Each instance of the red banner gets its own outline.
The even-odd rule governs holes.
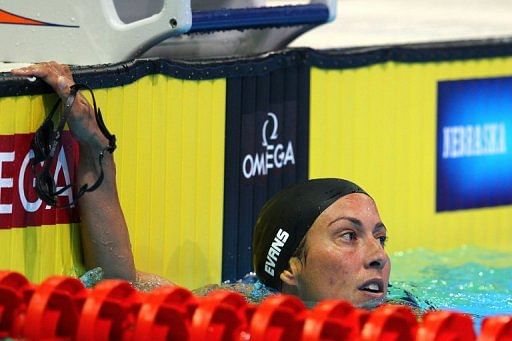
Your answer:
[[[78,213],[76,207],[64,209],[57,209],[49,206],[37,197],[34,186],[35,182],[34,172],[30,162],[34,154],[30,147],[33,134],[0,135],[0,229],[33,226],[62,224],[78,222]],[[56,184],[57,190],[69,184],[73,183],[78,159],[78,145],[72,138],[69,131],[64,131],[62,138],[62,145],[58,147],[50,169]],[[74,191],[70,188],[58,196],[58,205],[65,205],[73,202]]]

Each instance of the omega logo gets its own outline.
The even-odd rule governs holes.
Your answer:
[[[288,141],[284,143],[277,143],[279,122],[277,117],[274,113],[269,112],[262,128],[262,141],[261,146],[265,149],[258,153],[245,155],[242,164],[242,171],[245,178],[249,179],[256,176],[267,175],[270,169],[274,168],[279,169],[284,167],[289,164],[295,165],[294,153],[292,141]]]

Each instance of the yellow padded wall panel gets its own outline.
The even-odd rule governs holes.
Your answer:
[[[467,244],[507,251],[512,250],[512,208],[508,206],[439,213],[435,211],[437,99],[437,82],[441,80],[469,79],[508,76],[512,76],[512,58],[495,58],[491,59],[430,63],[405,63],[389,62],[365,67],[342,70],[327,70],[314,67],[311,72],[310,178],[333,176],[352,179],[369,191],[376,200],[382,217],[389,230],[389,249],[393,251],[421,247],[441,250]]]
[[[193,288],[209,283],[218,283],[221,278],[223,209],[225,99],[225,80],[185,81],[162,75],[150,75],[124,86],[94,90],[97,102],[102,111],[107,126],[118,138],[118,148],[114,154],[117,166],[117,177],[121,202],[129,227],[136,264],[140,270],[159,274],[183,286]],[[33,281],[38,282],[54,274],[78,275],[83,273],[78,224],[59,224],[53,225],[0,230],[0,245],[5,253],[0,259],[0,268],[19,271]],[[55,101],[55,95],[36,96],[0,97],[1,135],[28,134],[37,129]]]
[[[59,274],[73,276],[83,271],[80,256],[80,242],[78,237],[79,229],[78,224],[59,224],[57,225],[46,225],[34,227],[21,228],[17,228],[10,230],[0,230],[0,244],[3,251],[0,260],[0,269],[21,272],[32,281],[38,283],[45,279],[49,276],[55,274]]]
[[[161,75],[145,76],[131,85],[95,91],[99,102],[107,116],[107,126],[118,138],[118,149],[115,154],[120,198],[129,227],[136,264],[139,270],[159,274],[183,286],[193,288],[209,283],[218,283],[221,278],[222,245],[225,101],[225,80],[197,81],[184,81]]]
[[[30,281],[39,282],[54,274],[75,275],[84,271],[80,258],[81,250],[80,241],[78,237],[79,231],[79,224],[56,224],[27,227],[22,227],[7,229],[0,229],[0,247],[2,251],[0,258],[0,269],[22,272]],[[0,135],[5,136],[27,134],[36,130],[43,120],[45,113],[49,111],[56,100],[56,96],[22,96],[18,97],[8,97],[0,98]],[[13,145],[12,151],[19,152]]]

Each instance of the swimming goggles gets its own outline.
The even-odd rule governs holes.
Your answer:
[[[116,148],[116,137],[109,132],[105,125],[101,114],[101,110],[97,107],[94,94],[91,88],[84,84],[73,84],[70,89],[70,93],[65,103],[63,111],[56,129],[54,131],[54,126],[53,117],[61,101],[60,99],[56,102],[51,111],[40,127],[35,133],[31,145],[34,155],[31,161],[32,168],[35,176],[35,190],[39,198],[49,205],[58,208],[66,208],[74,206],[79,198],[83,196],[86,192],[92,192],[100,186],[104,177],[102,162],[106,151],[112,154]],[[95,183],[90,186],[87,184],[81,185],[72,203],[65,205],[58,205],[57,197],[74,185],[69,184],[57,190],[56,184],[54,178],[50,172],[53,159],[61,142],[62,134],[65,124],[79,90],[85,90],[90,92],[92,99],[96,121],[101,132],[109,141],[108,145],[99,154],[100,174]],[[43,161],[43,167],[39,166]]]

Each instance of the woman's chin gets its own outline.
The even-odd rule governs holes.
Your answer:
[[[370,296],[366,295],[366,297],[361,299],[356,302],[353,303],[355,307],[366,309],[371,309],[375,308],[379,306],[385,302],[386,295],[384,294],[380,294],[382,295],[374,295]]]

